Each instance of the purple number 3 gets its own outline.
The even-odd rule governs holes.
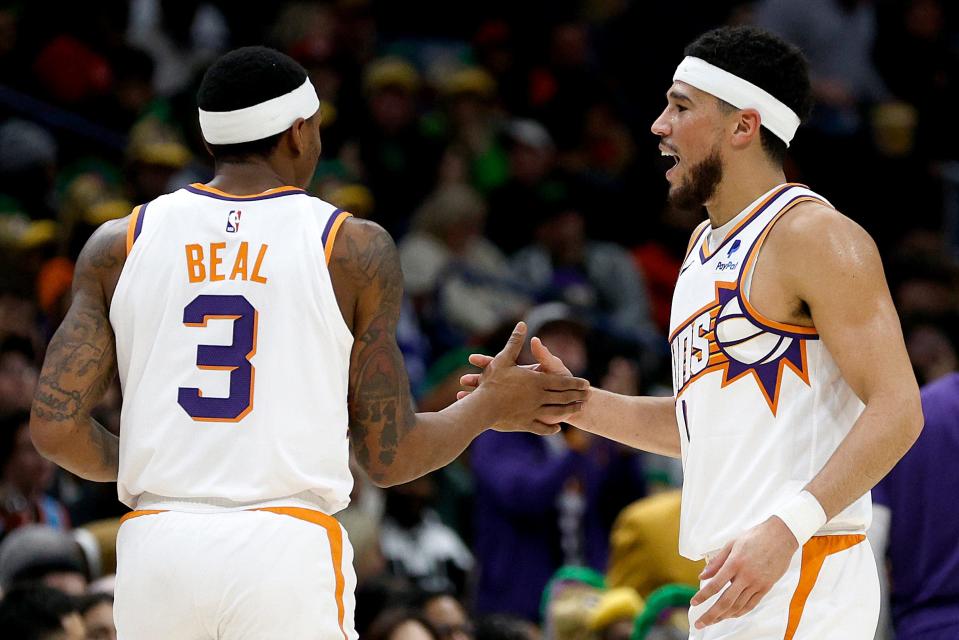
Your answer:
[[[229,397],[204,397],[200,388],[178,388],[178,403],[194,421],[221,422],[239,422],[253,409],[254,368],[250,360],[256,352],[257,311],[242,295],[200,295],[184,308],[183,322],[188,327],[205,327],[209,319],[233,319],[233,340],[231,345],[198,345],[196,364],[200,369],[230,371]]]

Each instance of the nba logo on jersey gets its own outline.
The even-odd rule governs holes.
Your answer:
[[[226,227],[226,231],[233,233],[238,232],[239,228],[241,214],[241,210],[230,210],[228,214],[227,222]]]

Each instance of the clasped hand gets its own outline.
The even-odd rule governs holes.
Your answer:
[[[484,370],[480,373],[468,374],[461,378],[461,384],[471,390],[459,392],[458,400],[481,388],[487,403],[494,407],[493,429],[501,431],[528,431],[543,435],[559,432],[559,425],[581,410],[590,386],[587,380],[571,376],[570,372],[560,362],[558,367],[547,369],[540,365],[518,366],[516,361],[524,343],[527,329],[525,323],[519,322],[503,350],[494,357],[478,354],[470,355],[470,362]],[[538,348],[546,349],[535,337],[533,343],[534,356]]]

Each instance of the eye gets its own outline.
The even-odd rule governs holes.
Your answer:
[[[676,107],[679,112],[683,112],[687,110],[687,107],[680,105],[676,105]]]

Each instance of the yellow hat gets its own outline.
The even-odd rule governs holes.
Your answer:
[[[22,214],[0,215],[0,243],[13,248],[29,250],[56,241],[60,227],[54,220],[31,220]]]
[[[127,151],[128,158],[137,162],[170,167],[176,169],[181,168],[190,162],[192,155],[179,134],[174,128],[156,118],[149,117],[140,121],[131,129]]]
[[[496,82],[492,75],[480,67],[468,67],[456,71],[446,78],[442,88],[445,94],[452,96],[466,94],[473,94],[488,99],[494,96],[496,89]]]
[[[368,218],[372,212],[374,207],[374,198],[372,192],[366,187],[360,184],[346,184],[337,187],[331,191],[327,199],[340,208],[351,213],[355,216],[361,218]]]
[[[399,57],[385,57],[371,62],[367,67],[364,75],[363,86],[366,93],[389,87],[396,87],[413,94],[420,86],[420,76],[416,69],[409,63]]]
[[[604,629],[614,623],[623,619],[631,620],[636,618],[642,611],[645,605],[642,599],[634,589],[626,587],[609,589],[600,598],[598,602],[592,610],[588,622],[589,628],[596,631]]]
[[[130,213],[133,204],[123,197],[114,186],[110,185],[97,173],[87,172],[79,175],[67,186],[63,200],[62,213],[66,221],[81,221],[94,226],[98,226],[109,220],[120,218]]]

